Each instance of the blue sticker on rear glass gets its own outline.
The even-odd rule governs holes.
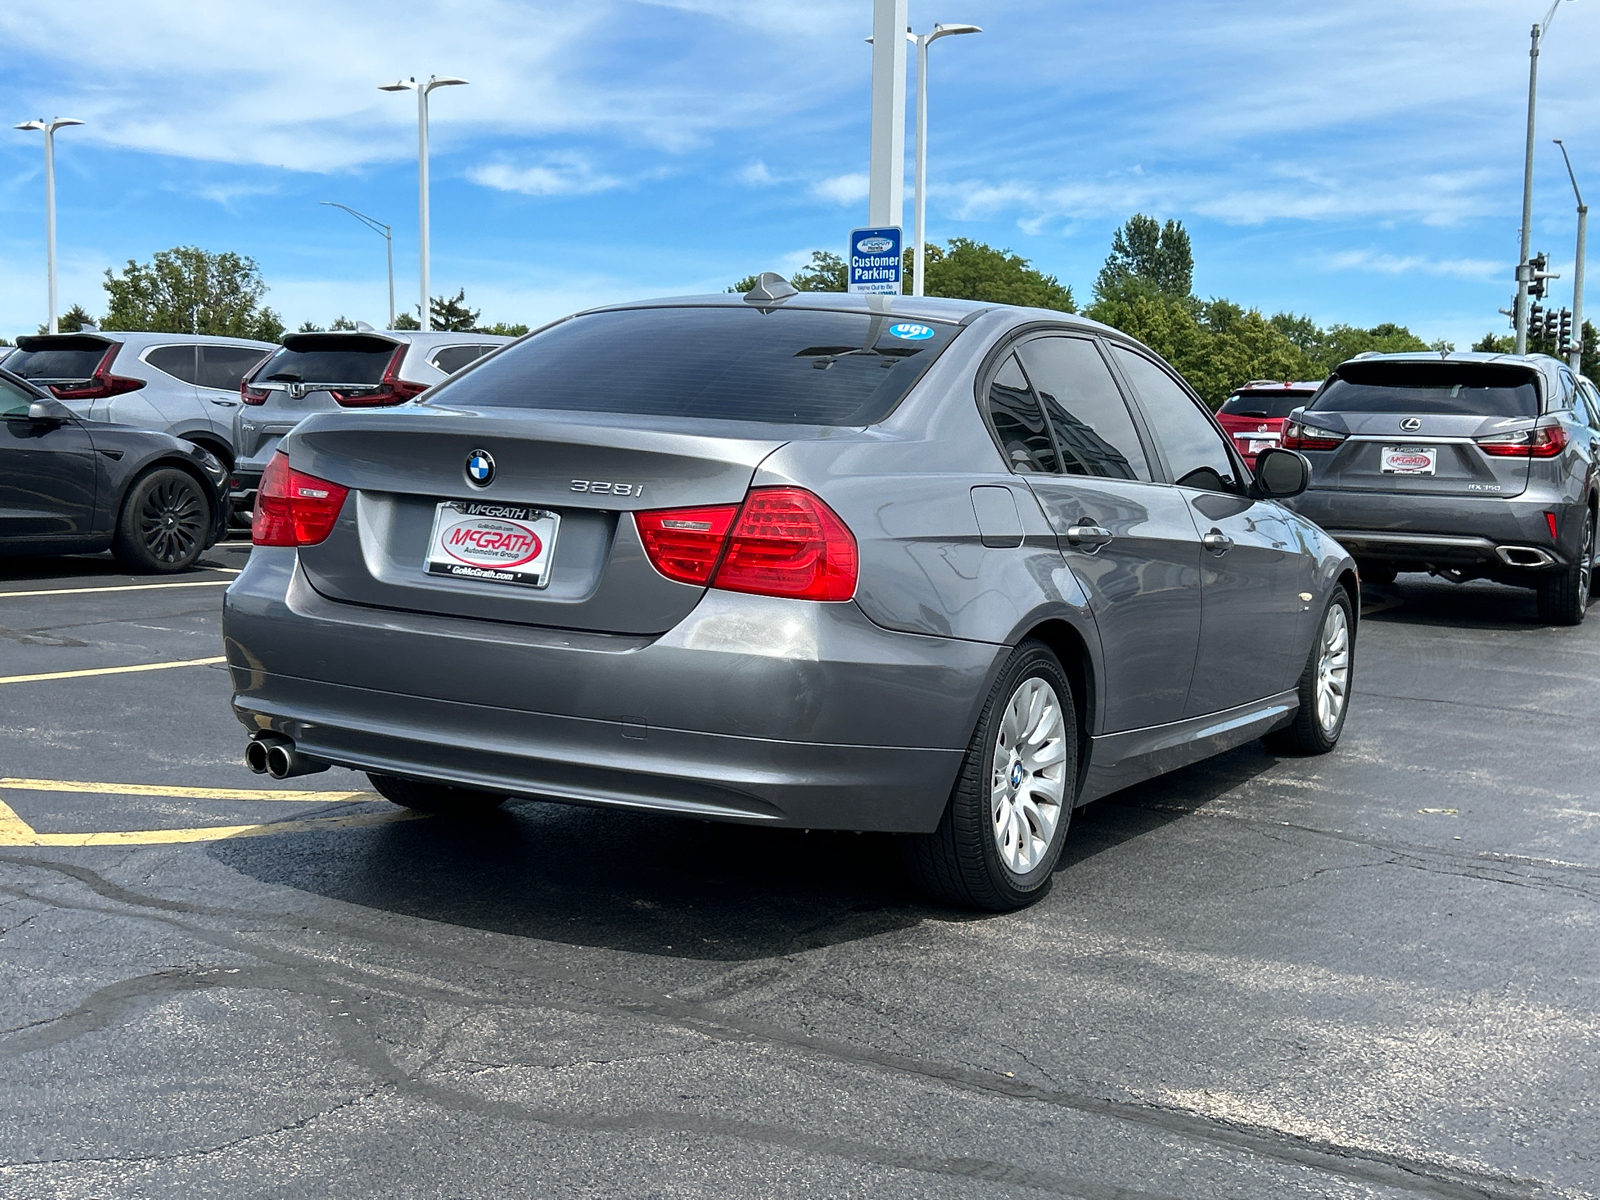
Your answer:
[[[909,323],[901,323],[893,326],[887,331],[893,336],[899,339],[917,341],[932,338],[935,334],[935,330],[925,325]]]

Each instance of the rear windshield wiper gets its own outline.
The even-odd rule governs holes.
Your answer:
[[[881,366],[891,367],[899,360],[921,351],[918,347],[893,347],[889,348],[846,346],[818,346],[806,348],[796,352],[794,358],[812,358],[812,366],[818,369],[825,369],[832,366],[837,359],[852,356],[877,356]]]

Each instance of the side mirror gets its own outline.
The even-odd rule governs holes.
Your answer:
[[[1272,446],[1259,452],[1255,461],[1255,479],[1249,490],[1253,499],[1286,499],[1303,493],[1309,485],[1311,474],[1310,462],[1298,452]]]
[[[33,422],[44,423],[63,424],[74,419],[73,411],[56,400],[43,398],[32,401],[27,412],[28,419]]]

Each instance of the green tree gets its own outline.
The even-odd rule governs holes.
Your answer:
[[[1106,294],[1131,279],[1141,280],[1162,294],[1171,297],[1185,297],[1191,294],[1194,264],[1190,237],[1181,222],[1169,219],[1164,226],[1154,218],[1141,214],[1136,214],[1113,234],[1111,250],[1096,280],[1095,296]]]
[[[67,312],[60,315],[57,321],[59,333],[74,333],[79,332],[87,325],[96,323],[94,317],[78,304],[74,304]],[[48,325],[39,327],[38,333],[43,334],[48,333]]]
[[[430,302],[430,324],[434,331],[463,332],[473,330],[481,313],[466,306],[463,287],[454,297],[433,297]]]
[[[530,328],[527,324],[515,323],[497,322],[489,326],[476,328],[474,332],[498,336],[519,337],[528,333]]]
[[[412,312],[404,311],[397,314],[392,326],[393,330],[406,331],[421,330],[420,319]]]
[[[142,264],[130,259],[119,277],[107,269],[104,284],[110,301],[102,326],[116,330],[166,332],[193,332],[276,341],[285,329],[276,312],[260,303],[267,290],[255,260],[232,252],[212,253],[195,246],[181,246],[157,253],[150,264]]]
[[[310,333],[325,332],[325,328],[309,320],[307,320],[300,325],[296,332],[301,333]]]
[[[358,327],[357,322],[349,319],[341,314],[334,319],[328,328],[332,331],[356,331]]]
[[[1500,336],[1491,332],[1486,334],[1479,342],[1473,344],[1471,349],[1475,352],[1501,354],[1513,353],[1515,344],[1514,339],[1511,335]]]
[[[1581,334],[1582,340],[1581,373],[1592,380],[1600,379],[1600,335],[1591,321],[1585,320]],[[1474,351],[1490,353],[1509,354],[1514,352],[1515,344],[1514,335],[1497,335],[1490,332],[1471,347]],[[1566,360],[1568,356],[1557,354],[1559,347],[1542,339],[1529,339],[1529,351],[1535,353],[1546,353]]]

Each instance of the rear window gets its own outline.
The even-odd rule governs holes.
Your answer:
[[[385,340],[359,336],[343,337],[298,338],[291,335],[284,347],[272,354],[252,377],[252,382],[261,383],[271,381],[310,384],[376,385],[380,383],[385,370],[396,349],[396,344]]]
[[[1306,404],[1313,395],[1314,391],[1299,390],[1293,391],[1255,392],[1230,396],[1218,410],[1218,414],[1249,418],[1283,418],[1289,416],[1293,410]]]
[[[1342,365],[1309,407],[1315,411],[1476,415],[1514,418],[1538,416],[1539,399],[1532,372],[1522,368],[1470,363],[1440,363],[1359,362]]]
[[[452,374],[473,362],[496,347],[489,345],[475,345],[465,345],[447,346],[437,350],[430,361],[438,369],[447,374]]]
[[[89,379],[111,343],[101,339],[83,337],[19,338],[19,349],[5,359],[6,368],[15,374],[31,380],[46,381],[79,381]]]
[[[887,415],[960,329],[956,325],[891,316],[814,310],[733,306],[640,309],[597,313],[573,318],[525,340],[434,391],[431,404],[585,411],[816,425],[867,425]]]

